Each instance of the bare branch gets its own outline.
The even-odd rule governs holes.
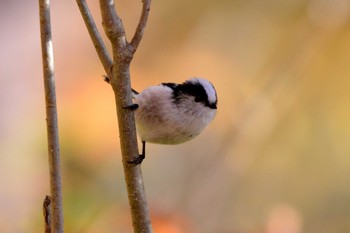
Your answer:
[[[101,62],[102,63],[105,70],[106,74],[109,74],[112,64],[112,60],[104,43],[97,28],[89,9],[87,4],[85,0],[76,0],[83,18],[95,48]]]
[[[113,50],[113,56],[115,65],[112,70],[111,84],[115,95],[115,99],[117,107],[117,112],[121,150],[122,154],[125,179],[127,190],[133,226],[135,233],[153,233],[152,229],[144,186],[143,178],[141,170],[141,166],[133,166],[127,162],[139,157],[134,115],[132,111],[128,110],[122,107],[132,104],[131,97],[130,74],[129,69],[132,56],[135,51],[130,51],[128,47],[129,45],[126,41],[126,35],[121,21],[116,12],[113,0],[100,0],[100,5],[103,23],[106,33],[112,44]]]
[[[133,111],[123,108],[123,106],[127,106],[131,104],[131,93],[129,63],[123,59],[122,62],[117,63],[118,68],[113,67],[113,82],[111,82],[112,87],[115,94],[115,99],[117,107],[117,113],[119,130],[119,134],[122,156],[125,180],[134,231],[134,233],[153,233],[152,229],[149,211],[147,204],[147,200],[145,191],[143,178],[141,170],[141,166],[136,166],[127,162],[133,160],[139,156],[135,123]],[[121,55],[113,55],[117,57]]]
[[[126,42],[126,37],[124,27],[121,20],[117,14],[116,12],[115,5],[113,0],[100,0],[100,6],[102,18],[102,23],[104,27],[105,32],[108,38],[109,38],[114,48],[116,47],[120,49],[125,47],[127,43]],[[116,42],[118,46],[114,46],[113,45],[115,45]]]
[[[135,166],[127,162],[139,157],[134,115],[132,111],[124,108],[132,103],[131,96],[130,73],[130,63],[139,43],[142,38],[148,15],[150,0],[145,0],[140,21],[131,44],[127,43],[125,32],[121,19],[118,16],[115,7],[114,0],[100,0],[100,8],[104,30],[112,45],[113,51],[113,64],[112,68],[108,73],[110,82],[112,86],[115,96],[116,105],[121,149],[124,172],[133,226],[135,233],[153,233],[152,229],[145,191],[143,179],[141,170],[141,166]]]
[[[140,19],[134,35],[130,43],[133,53],[135,52],[143,36],[147,22],[150,9],[151,0],[143,0],[143,5]]]
[[[55,91],[54,70],[53,51],[50,21],[50,0],[39,0],[40,24],[42,53],[43,71],[45,92],[46,114],[47,127],[48,147],[49,166],[50,176],[50,189],[52,201],[51,204],[51,228],[53,233],[63,233],[63,219],[62,196],[61,178],[60,157],[59,148],[58,125],[57,118],[56,95]]]

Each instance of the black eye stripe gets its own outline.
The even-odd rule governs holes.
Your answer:
[[[195,101],[197,102],[201,102],[206,105],[209,105],[208,100],[208,96],[204,88],[200,83],[196,82],[186,82],[182,84],[168,83],[162,83],[162,85],[169,87],[174,91],[173,95],[175,102],[177,102],[181,100],[184,95],[187,95],[195,97]]]
[[[189,81],[185,82],[181,84],[171,83],[162,83],[163,86],[167,86],[173,90],[173,95],[174,103],[178,104],[187,96],[193,96],[196,103],[197,102],[202,103],[206,106],[213,109],[216,109],[217,101],[214,102],[216,103],[209,103],[208,96],[208,95],[203,85],[199,82]]]
[[[202,85],[184,84],[185,85],[180,85],[178,88],[178,93],[181,94],[185,94],[193,96],[198,100],[201,101],[207,101],[208,99],[207,93],[206,92]]]

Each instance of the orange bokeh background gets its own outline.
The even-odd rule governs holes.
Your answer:
[[[191,142],[176,146],[148,145],[147,157],[142,166],[153,225],[156,233],[326,233],[350,231],[350,147],[349,143],[350,127],[350,2],[346,0],[278,0],[154,1],[145,34],[131,66],[131,81],[134,89],[138,90],[164,82],[181,82],[193,76],[200,76],[209,79],[217,89],[219,101],[217,116],[204,132]],[[109,85],[102,81],[104,72],[92,45],[75,1],[53,1],[51,11],[63,178],[63,195],[66,232],[132,232],[122,169],[113,93]],[[0,173],[0,232],[14,233],[43,231],[42,202],[49,189],[44,97],[42,75],[38,9],[38,3],[34,1],[1,1],[0,6]],[[119,1],[115,2],[130,39],[133,33],[141,10],[141,1]],[[96,22],[102,32],[98,1],[88,1]]]

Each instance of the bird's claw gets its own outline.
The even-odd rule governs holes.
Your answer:
[[[139,156],[130,161],[127,162],[130,164],[137,165],[141,164],[144,159],[145,159],[145,155],[139,155]]]
[[[123,109],[134,110],[138,109],[139,105],[137,104],[133,104],[123,107]]]

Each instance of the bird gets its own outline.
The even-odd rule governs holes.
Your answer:
[[[158,144],[173,145],[184,143],[198,136],[208,124],[212,121],[216,114],[218,100],[216,90],[211,82],[203,78],[195,77],[178,84],[171,82],[149,87],[139,93],[133,89],[133,104],[124,108],[134,110],[137,131],[142,143],[142,153],[136,158],[127,163],[138,165],[145,159],[146,142]]]

